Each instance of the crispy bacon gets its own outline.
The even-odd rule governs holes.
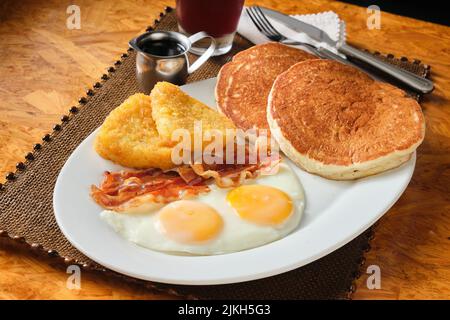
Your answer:
[[[107,209],[112,209],[121,211],[128,207],[137,205],[148,201],[156,203],[166,203],[186,197],[210,191],[204,180],[201,180],[194,183],[187,183],[180,175],[173,171],[165,172],[159,169],[147,169],[149,170],[134,171],[104,172],[104,179],[99,187],[95,186],[91,186],[91,196],[98,204]]]
[[[168,171],[154,168],[145,170],[133,171],[105,172],[104,179],[99,187],[91,185],[91,196],[98,204],[107,209],[118,211],[123,211],[131,207],[136,207],[144,203],[165,203],[186,198],[211,191],[207,184],[213,182],[221,188],[235,187],[242,184],[244,180],[256,178],[261,172],[279,162],[279,157],[272,161],[263,161],[256,164],[251,164],[247,161],[243,164],[198,164],[184,165]]]
[[[245,179],[256,178],[259,174],[259,165],[225,165],[227,164],[219,165],[193,164],[187,167],[181,167],[177,170],[184,179],[190,179],[195,182],[199,179],[204,180],[213,179],[216,185],[222,188],[235,187],[241,185]]]
[[[222,188],[235,187],[239,186],[247,179],[255,179],[262,171],[269,172],[279,163],[280,160],[279,153],[271,155],[270,150],[262,159],[258,153],[257,163],[253,164],[250,160],[250,155],[248,146],[246,144],[243,164],[239,164],[237,157],[237,152],[235,148],[233,164],[227,164],[225,159],[222,160],[223,164],[214,163],[216,164],[195,163],[188,166],[182,166],[175,169],[185,181],[197,182],[203,179],[213,179],[216,185]]]

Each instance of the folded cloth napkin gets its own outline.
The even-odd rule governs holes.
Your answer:
[[[339,17],[335,12],[330,11],[321,13],[302,15],[291,15],[295,18],[307,23],[315,26],[321,29],[329,35],[332,39],[340,42],[341,43],[345,42],[345,22],[339,19]],[[271,41],[258,31],[244,8],[242,12],[238,27],[237,32],[250,41],[256,44],[264,43]],[[336,49],[322,42],[318,42],[312,39],[303,33],[298,33],[290,29],[278,22],[266,16],[269,20],[275,29],[288,38],[296,41],[309,43],[318,47],[323,47],[328,49],[335,53],[338,53]]]

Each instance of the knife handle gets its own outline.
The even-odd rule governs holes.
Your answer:
[[[400,69],[377,58],[371,55],[353,47],[344,43],[338,49],[339,51],[348,56],[352,56],[386,73],[409,86],[417,91],[423,93],[427,93],[431,92],[434,88],[433,82],[427,79],[418,76],[408,71]]]

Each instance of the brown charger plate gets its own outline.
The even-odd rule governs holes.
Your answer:
[[[269,278],[236,284],[205,286],[186,286],[163,284],[134,279],[106,269],[82,254],[66,240],[57,225],[54,216],[52,203],[54,186],[58,175],[66,160],[80,143],[103,122],[108,113],[128,97],[138,91],[135,75],[135,53],[130,49],[109,71],[93,88],[88,96],[80,98],[80,105],[71,108],[70,114],[62,118],[62,123],[56,126],[51,134],[46,135],[42,144],[35,146],[34,150],[27,154],[23,164],[18,166],[17,172],[8,174],[6,183],[0,186],[0,235],[24,243],[27,247],[37,249],[41,252],[60,259],[61,263],[81,265],[84,269],[144,286],[150,289],[166,292],[188,298],[231,299],[342,299],[349,298],[354,288],[353,282],[358,276],[360,268],[364,261],[364,252],[370,249],[369,242],[372,236],[372,229],[368,230],[341,248],[326,256],[301,268]],[[234,54],[252,45],[249,41],[237,35],[234,41],[233,49],[226,55],[212,58],[196,72],[188,78],[188,82],[198,81],[216,76],[221,66],[230,60]],[[419,61],[410,62],[405,58],[397,59],[390,55],[384,56],[379,55],[382,59],[425,77],[429,74],[429,67],[422,65]],[[158,22],[148,29],[176,30],[177,26],[174,11],[168,7]]]

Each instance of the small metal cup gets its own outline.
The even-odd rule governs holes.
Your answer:
[[[175,84],[180,85],[185,83],[188,75],[197,70],[201,65],[207,61],[215,51],[216,45],[214,38],[203,32],[199,32],[189,37],[177,32],[167,31],[155,31],[145,33],[131,40],[129,44],[136,52],[136,76],[141,91],[148,95],[156,83],[160,81],[167,81]],[[163,40],[169,40],[174,41],[181,45],[184,51],[178,54],[170,56],[160,56],[147,53],[142,50],[142,43],[150,41],[160,41]],[[190,66],[187,53],[190,49],[192,44],[204,38],[210,38],[211,43],[208,49]]]

